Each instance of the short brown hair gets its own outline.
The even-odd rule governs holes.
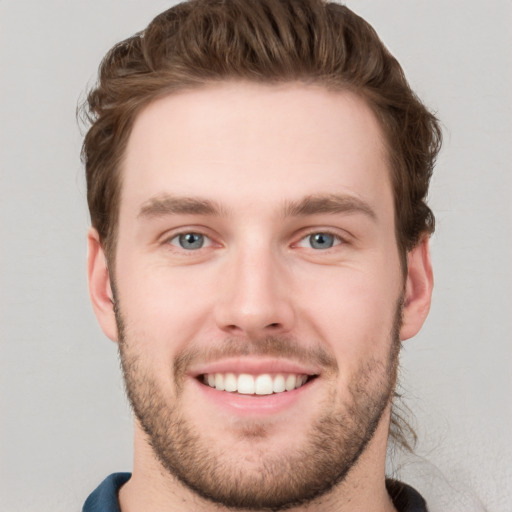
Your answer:
[[[146,29],[112,47],[101,63],[98,84],[89,94],[83,109],[91,125],[83,143],[82,156],[86,169],[88,202],[92,224],[97,229],[108,258],[115,250],[121,182],[120,170],[127,142],[136,116],[149,103],[174,91],[226,80],[247,80],[255,82],[276,83],[296,81],[323,85],[330,89],[352,91],[366,100],[382,127],[388,149],[394,195],[397,243],[404,263],[406,252],[416,245],[422,235],[434,231],[434,216],[425,201],[434,164],[441,142],[441,132],[435,116],[425,108],[408,85],[401,67],[385,47],[369,24],[343,5],[322,0],[191,0],[172,7],[155,18]]]

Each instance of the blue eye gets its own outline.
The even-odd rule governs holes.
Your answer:
[[[201,234],[192,232],[178,235],[171,239],[170,243],[173,245],[178,245],[182,248],[186,250],[194,250],[202,248],[205,244],[205,236]]]
[[[329,249],[335,245],[340,242],[335,236],[328,233],[323,233],[314,233],[308,236],[307,240],[310,246],[314,249],[322,250]]]

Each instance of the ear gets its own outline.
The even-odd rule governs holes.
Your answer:
[[[405,285],[403,314],[402,319],[402,324],[400,332],[400,339],[403,341],[416,335],[421,328],[429,312],[433,287],[433,275],[431,262],[428,236],[424,236],[421,240],[407,255],[408,270]]]
[[[87,239],[88,241],[88,272],[89,292],[94,312],[101,327],[106,336],[113,341],[118,341],[118,335],[114,309],[114,301],[106,259],[99,237],[98,233],[95,228],[90,228]]]

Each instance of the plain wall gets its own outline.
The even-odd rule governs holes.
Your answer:
[[[93,84],[100,59],[114,43],[144,27],[153,16],[173,3],[160,0],[94,0],[86,2],[0,0],[0,342],[0,511],[48,512],[80,510],[85,498],[107,473],[131,469],[133,421],[124,395],[115,346],[100,332],[89,304],[85,268],[88,219],[83,171],[79,158],[81,135],[75,120],[75,107],[87,86]],[[512,1],[354,0],[347,4],[371,23],[403,66],[413,87],[427,104],[439,114],[445,128],[445,142],[431,187],[430,202],[437,215],[437,230],[431,242],[436,282],[431,314],[421,334],[406,343],[402,358],[402,393],[414,413],[420,438],[416,457],[409,459],[398,475],[417,486],[430,499],[432,511],[479,511],[478,501],[491,512],[512,511],[512,166],[512,30]]]

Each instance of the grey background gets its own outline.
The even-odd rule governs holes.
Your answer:
[[[88,493],[110,472],[131,469],[131,416],[124,397],[114,344],[108,341],[97,326],[89,303],[85,273],[87,214],[82,166],[79,160],[81,136],[75,121],[75,107],[87,84],[93,84],[99,59],[115,42],[144,27],[154,15],[173,3],[160,0],[25,1],[1,0],[0,5],[0,280],[0,511],[78,511]],[[494,512],[512,511],[512,271],[512,143],[512,79],[512,1],[354,0],[347,4],[371,22],[405,68],[407,76],[419,95],[438,113],[445,127],[445,144],[431,189],[431,201],[439,224],[432,243],[436,280],[432,312],[421,335],[407,342],[403,355],[402,386],[407,404],[414,410],[420,441],[416,456],[389,462],[408,481],[412,482],[430,498],[432,511],[477,511],[481,505]]]

